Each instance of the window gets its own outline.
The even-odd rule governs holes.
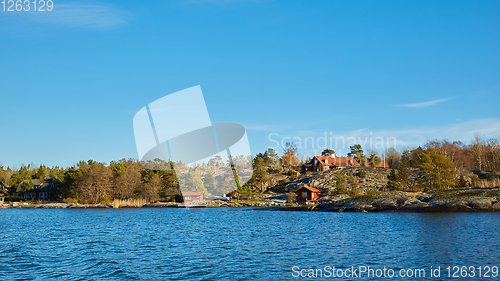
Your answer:
[[[186,200],[191,200],[191,197],[190,196],[186,196],[185,199]]]
[[[40,194],[40,198],[47,198],[47,192],[41,192]]]
[[[307,198],[307,192],[302,192],[302,198]]]

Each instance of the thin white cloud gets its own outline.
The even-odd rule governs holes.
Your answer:
[[[398,151],[406,148],[415,148],[419,146],[423,146],[428,140],[441,140],[446,139],[450,141],[461,141],[465,143],[470,143],[473,139],[474,135],[478,133],[486,139],[500,137],[500,118],[471,120],[447,126],[432,126],[413,128],[408,128],[389,130],[371,130],[367,128],[344,132],[326,131],[311,131],[306,136],[299,131],[294,134],[279,134],[269,135],[269,147],[278,150],[282,149],[286,142],[295,142],[299,149],[299,154],[308,156],[313,155],[319,155],[323,149],[328,148],[334,149],[338,155],[346,155],[349,150],[349,146],[355,144],[361,144],[365,151],[372,150],[381,152],[390,148],[396,148]]]
[[[131,17],[130,13],[114,5],[106,3],[95,3],[91,4],[81,3],[58,3],[55,1],[52,11],[40,12],[33,12],[19,13],[18,15],[23,17],[24,23],[27,20],[38,22],[43,22],[73,27],[106,28],[116,27],[126,22]]]
[[[396,130],[387,130],[371,131],[368,129],[359,130],[338,134],[346,138],[351,137],[363,140],[367,138],[373,138],[380,137],[384,139],[395,139],[398,149],[406,147],[415,147],[423,145],[429,140],[439,140],[446,139],[450,141],[461,141],[467,143],[471,141],[476,133],[478,133],[487,139],[500,137],[500,118],[491,118],[487,119],[472,120],[455,124],[450,126],[435,126],[415,128]]]
[[[441,103],[455,99],[454,97],[452,98],[448,98],[436,100],[424,102],[418,103],[408,104],[404,104],[398,106],[409,108],[420,108],[432,106],[437,104]]]

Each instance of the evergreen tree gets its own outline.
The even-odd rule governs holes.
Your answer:
[[[364,152],[360,144],[356,144],[352,146],[350,146],[350,150],[351,150],[348,154],[349,157],[352,157],[362,166],[365,161],[366,155],[365,157]]]
[[[346,179],[344,175],[339,171],[337,171],[334,176],[336,189],[338,194],[342,194],[346,192],[346,186],[345,188],[346,180]]]
[[[191,170],[185,175],[184,179],[185,181],[184,186],[186,190],[193,191],[198,190],[203,191],[205,192],[205,196],[210,196],[210,195],[204,186],[203,182],[199,173],[194,170]]]
[[[406,190],[409,188],[409,167],[410,161],[409,150],[408,152],[407,150],[402,153],[400,163],[400,169],[398,173],[398,179],[403,189]]]
[[[37,179],[44,179],[45,177],[45,167],[41,165],[36,173],[35,172],[34,178]]]
[[[396,173],[394,168],[392,168],[390,173],[387,177],[389,181],[388,181],[387,185],[387,189],[391,191],[398,190],[400,186],[399,178],[398,177]]]
[[[374,153],[371,153],[368,159],[368,162],[370,162],[370,165],[373,166],[378,166],[380,163],[381,162],[379,157],[376,153],[372,152]]]
[[[23,181],[21,185],[21,191],[24,192],[30,190],[34,187],[34,185],[31,179],[28,181]]]
[[[415,166],[419,168],[426,173],[424,177],[421,181],[420,179],[420,183],[424,188],[424,190],[431,190],[440,188],[451,187],[455,187],[455,167],[453,162],[444,152],[432,147],[430,147],[423,152],[419,154],[419,160]]]
[[[326,149],[322,151],[321,156],[326,156],[335,155],[335,151],[331,149]]]
[[[260,157],[257,157],[255,161],[253,175],[253,179],[252,181],[255,186],[260,187],[261,192],[264,192],[264,184],[267,182],[268,176],[267,170],[264,161],[264,159]]]
[[[204,185],[207,190],[212,193],[214,193],[216,187],[215,183],[215,179],[212,173],[210,172],[208,172],[205,176],[203,180]]]

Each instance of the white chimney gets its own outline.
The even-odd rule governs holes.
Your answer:
[[[335,154],[336,153],[331,153],[330,156],[334,158],[336,157]]]

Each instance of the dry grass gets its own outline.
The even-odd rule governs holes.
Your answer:
[[[476,188],[496,188],[500,187],[500,180],[496,179],[492,180],[483,180],[475,183],[473,187]]]

